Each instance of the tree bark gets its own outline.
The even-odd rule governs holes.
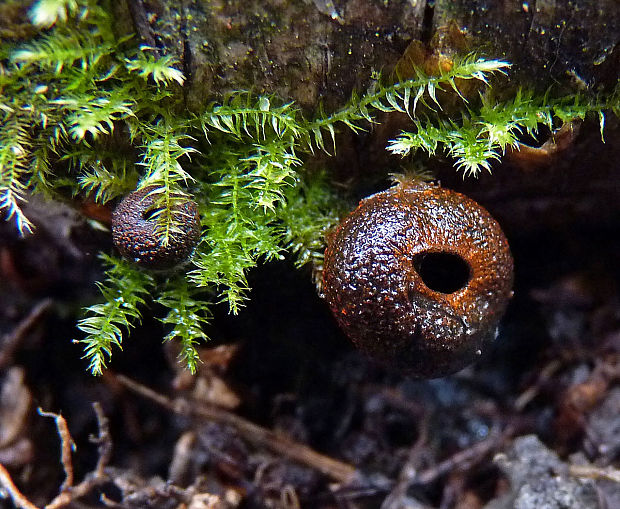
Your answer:
[[[189,107],[197,107],[230,91],[245,90],[276,95],[286,100],[293,100],[311,112],[322,102],[328,110],[336,108],[348,99],[354,90],[365,91],[378,71],[390,73],[412,41],[417,41],[429,52],[448,54],[471,51],[512,62],[511,78],[520,84],[545,89],[551,85],[576,90],[583,88],[608,89],[616,84],[619,64],[620,11],[616,0],[534,0],[526,2],[513,0],[232,0],[164,0],[156,1],[126,0],[128,6],[143,13],[150,24],[139,31],[146,43],[155,40],[162,53],[177,53],[187,77],[186,97]],[[456,27],[463,36],[456,44],[453,37],[442,37]]]

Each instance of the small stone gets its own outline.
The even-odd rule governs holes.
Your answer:
[[[550,450],[533,434],[516,438],[508,454],[497,455],[495,461],[508,477],[511,484],[511,491],[507,494],[486,504],[485,509],[602,509],[597,496],[596,489],[592,481],[579,479],[569,476],[569,466],[560,460],[556,453]]]

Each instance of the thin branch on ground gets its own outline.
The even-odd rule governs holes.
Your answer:
[[[533,384],[520,394],[514,403],[514,409],[518,412],[522,412],[528,404],[538,396],[542,387],[549,382],[556,373],[563,367],[563,363],[556,359],[548,363],[544,368],[539,371],[537,378]]]
[[[182,398],[171,399],[133,380],[122,375],[114,375],[114,379],[133,392],[164,407],[177,414],[203,419],[231,426],[237,430],[247,441],[258,447],[263,447],[316,470],[340,482],[346,482],[351,480],[356,470],[352,465],[339,461],[319,453],[309,447],[294,441],[289,438],[257,425],[243,418],[229,412],[221,408]]]
[[[65,479],[60,488],[61,493],[66,491],[73,486],[74,476],[71,453],[75,449],[75,445],[69,431],[67,423],[62,415],[50,412],[46,412],[39,408],[38,412],[41,416],[54,418],[56,424],[57,430],[61,440],[61,461],[65,475]]]
[[[48,309],[52,306],[53,302],[51,299],[44,299],[32,308],[26,317],[23,318],[12,331],[4,336],[0,342],[0,371],[9,365],[15,352],[21,343],[32,329],[39,321]]]
[[[99,456],[96,467],[93,473],[94,478],[104,478],[105,474],[104,470],[110,461],[112,453],[112,442],[109,430],[109,422],[99,402],[94,402],[93,406],[96,416],[98,424],[98,436],[90,438],[92,442],[98,445],[98,456]]]
[[[476,443],[469,447],[454,454],[446,459],[419,473],[415,478],[413,482],[417,484],[428,484],[433,482],[443,475],[453,471],[462,471],[471,467],[493,452],[499,449],[505,442],[510,437],[514,434],[514,429],[510,427],[499,433],[491,433],[489,437]]]
[[[607,480],[620,483],[620,470],[612,467],[611,466],[603,468],[592,465],[577,465],[571,464],[569,467],[569,472],[572,476],[580,478],[587,478],[595,480]]]
[[[109,432],[108,421],[103,412],[99,403],[96,402],[92,404],[97,418],[98,428],[98,436],[92,440],[98,444],[98,452],[99,456],[96,467],[93,471],[85,476],[84,480],[77,485],[67,484],[67,479],[63,485],[60,492],[46,507],[46,509],[57,509],[65,506],[77,499],[90,493],[92,489],[108,481],[110,477],[105,473],[105,468],[110,460],[112,448],[111,436]],[[65,421],[62,417],[54,414],[47,414],[56,418],[59,434],[61,438],[62,446],[63,451],[67,449],[67,444],[72,442],[70,435],[61,428],[57,423]],[[70,453],[67,465],[63,459],[63,466],[66,472],[73,472]]]
[[[71,453],[74,448],[74,444],[65,419],[59,414],[39,410],[40,415],[54,418],[61,441],[61,461],[66,476],[59,493],[50,503],[46,505],[44,509],[58,509],[66,506],[75,500],[89,493],[96,486],[108,481],[109,477],[104,471],[110,459],[112,446],[107,419],[104,414],[99,403],[95,402],[93,405],[98,423],[98,436],[92,440],[98,444],[99,456],[95,470],[87,475],[83,481],[77,485],[73,486],[74,477]],[[10,495],[15,505],[21,509],[39,509],[30,502],[19,490],[13,482],[10,475],[4,466],[0,463],[0,484]]]
[[[19,490],[15,485],[9,473],[4,466],[0,463],[0,485],[6,490],[16,506],[21,509],[39,509],[35,505],[30,502]]]
[[[428,415],[420,421],[419,431],[419,435],[416,441],[411,447],[407,458],[400,471],[397,481],[389,494],[382,503],[381,509],[394,509],[400,507],[402,503],[402,499],[406,494],[409,487],[416,477],[418,471],[418,467],[423,449],[427,444],[429,427]]]

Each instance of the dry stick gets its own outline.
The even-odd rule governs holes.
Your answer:
[[[75,500],[80,498],[90,493],[93,488],[107,481],[107,478],[97,478],[93,477],[89,474],[82,482],[75,486],[70,488],[68,491],[62,492],[53,499],[49,504],[45,506],[45,509],[58,509],[64,507]]]
[[[562,362],[557,360],[553,360],[544,367],[539,373],[535,382],[523,392],[520,395],[514,402],[514,409],[518,412],[520,412],[537,396],[540,391],[542,386],[549,381],[554,374],[562,367]]]
[[[95,470],[86,476],[84,480],[75,486],[69,485],[46,506],[45,509],[58,509],[87,494],[96,486],[108,481],[108,476],[104,470],[111,456],[112,447],[111,436],[109,432],[108,421],[103,412],[99,403],[95,402],[93,405],[97,419],[98,427],[98,435],[94,440],[98,445],[99,458]],[[59,428],[59,432],[64,450],[67,437]],[[67,467],[63,460],[63,466],[67,472]],[[72,459],[69,455],[69,465]],[[72,439],[69,434],[68,439]]]
[[[61,440],[61,462],[66,475],[65,480],[60,488],[61,494],[65,494],[72,488],[74,476],[71,456],[71,452],[74,444],[68,429],[66,421],[61,415],[43,411],[40,407],[38,411],[40,415],[47,417],[51,417],[55,419],[57,430]],[[8,473],[4,467],[0,464],[0,482],[10,494],[15,504],[22,508],[29,509],[37,509],[27,498],[20,493],[13,483]]]
[[[67,423],[62,415],[44,411],[40,408],[38,408],[38,412],[41,416],[54,418],[56,424],[57,430],[61,440],[61,462],[66,476],[64,481],[60,488],[60,492],[65,492],[73,486],[74,476],[71,454],[75,447],[75,445],[69,431]]]
[[[381,505],[381,509],[390,509],[398,507],[402,504],[402,498],[406,493],[410,485],[415,478],[417,473],[417,465],[423,448],[426,444],[428,439],[429,423],[428,415],[426,415],[420,420],[419,435],[416,441],[411,447],[409,451],[408,457],[401,469],[396,483]]]
[[[172,399],[158,393],[153,390],[122,375],[114,375],[117,381],[132,391],[178,414],[200,418],[231,426],[241,433],[247,441],[259,447],[265,447],[279,454],[317,470],[330,477],[340,482],[345,482],[351,479],[356,470],[352,465],[339,461],[318,453],[309,447],[291,440],[272,431],[257,425],[245,419],[220,408],[202,403],[192,402],[180,398]]]
[[[21,341],[25,338],[27,334],[41,318],[46,311],[51,307],[53,303],[51,299],[44,299],[31,309],[27,316],[21,320],[11,333],[5,335],[2,341],[0,341],[0,370],[9,364],[13,356]]]
[[[112,449],[111,437],[107,418],[104,414],[99,402],[94,402],[93,405],[98,424],[98,437],[90,439],[98,445],[98,459],[96,467],[78,486],[73,486],[73,470],[71,458],[71,451],[73,447],[73,441],[69,433],[66,421],[61,415],[39,411],[40,415],[52,417],[56,420],[58,432],[61,439],[61,461],[66,474],[66,479],[60,489],[60,493],[45,509],[53,509],[63,507],[74,500],[87,494],[94,487],[102,482],[107,481],[108,477],[104,470],[110,460]]]
[[[500,446],[507,439],[514,434],[514,430],[512,427],[508,427],[502,433],[494,434],[483,440],[474,444],[470,447],[456,453],[445,460],[421,472],[415,477],[414,482],[418,484],[428,484],[451,471],[457,469],[461,469],[479,461],[485,456]]]
[[[610,466],[608,467],[602,468],[592,465],[569,465],[569,472],[573,477],[586,478],[597,480],[608,480],[613,482],[620,483],[620,470]]]
[[[35,505],[30,502],[18,489],[13,482],[9,473],[4,466],[0,463],[0,484],[9,494],[11,498],[16,506],[22,509],[39,509]]]
[[[109,422],[103,411],[100,402],[94,402],[93,407],[97,418],[98,426],[98,436],[91,439],[92,442],[98,444],[98,452],[99,458],[95,469],[92,475],[96,478],[102,478],[106,476],[104,470],[110,460],[112,452],[112,445],[111,436],[109,430]]]

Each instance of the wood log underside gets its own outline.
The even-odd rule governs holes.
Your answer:
[[[245,90],[276,95],[285,100],[293,100],[310,112],[321,102],[328,110],[336,108],[347,100],[353,91],[365,92],[377,72],[390,72],[412,42],[417,40],[429,51],[452,53],[471,51],[512,62],[511,78],[521,84],[545,89],[551,85],[569,90],[583,88],[608,89],[617,83],[620,60],[620,11],[617,0],[535,0],[526,2],[510,0],[426,0],[172,0],[146,1],[129,0],[117,4],[119,19],[134,25],[145,43],[158,46],[160,53],[176,53],[188,79],[186,90],[188,105],[197,107],[230,91]],[[449,27],[457,28],[466,42],[455,44],[454,38],[442,37]]]

